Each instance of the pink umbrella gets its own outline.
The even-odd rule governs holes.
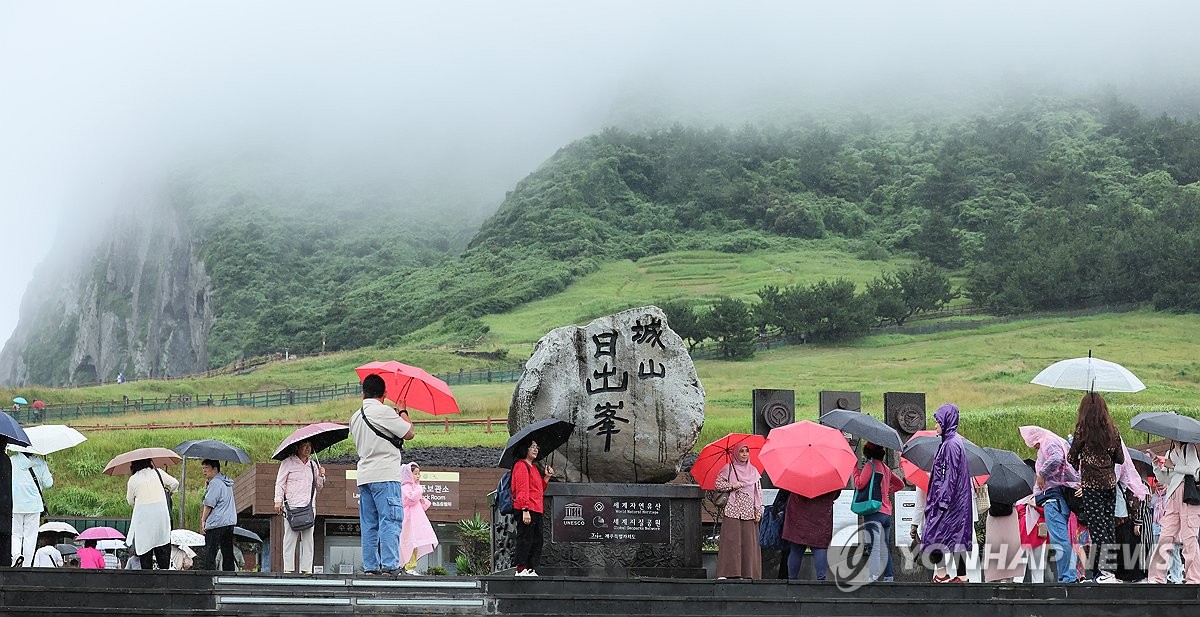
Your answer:
[[[124,540],[125,536],[118,530],[114,528],[101,526],[86,529],[76,537],[76,540]]]
[[[772,482],[780,488],[811,498],[845,488],[848,480],[855,470],[857,458],[840,430],[808,421],[802,421],[771,430],[759,456]]]
[[[132,462],[145,459],[149,459],[156,468],[174,464],[182,460],[178,454],[169,449],[158,447],[142,448],[118,455],[109,462],[103,473],[107,475],[130,475],[130,466]]]
[[[419,367],[415,367],[394,361],[372,362],[356,368],[356,372],[361,380],[372,374],[379,374],[386,382],[386,397],[399,404],[435,415],[443,415],[459,413],[460,409],[448,385]]]
[[[308,441],[312,444],[314,453],[326,449],[332,445],[348,438],[349,434],[349,427],[329,422],[319,422],[299,428],[282,441],[273,455],[273,459],[282,461],[294,454],[296,447],[301,442]]]

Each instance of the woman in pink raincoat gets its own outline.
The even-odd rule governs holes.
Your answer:
[[[423,496],[423,490],[420,484],[420,468],[415,462],[401,465],[401,489],[404,514],[400,542],[400,558],[407,561],[404,567],[407,574],[417,575],[416,567],[417,561],[421,556],[431,553],[438,544],[437,538],[425,512],[432,503]]]

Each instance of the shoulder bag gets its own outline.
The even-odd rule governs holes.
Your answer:
[[[360,407],[359,413],[366,424],[376,435],[395,446],[398,450],[403,450],[403,439],[399,436],[394,436],[386,434],[381,431],[370,421],[365,409]]]
[[[161,471],[155,468],[156,475],[160,481],[160,485],[162,486],[166,500],[168,516],[169,527],[173,529],[173,515],[174,509],[172,496],[169,490],[165,487],[165,483],[162,478]]]
[[[866,487],[855,490],[854,499],[851,505],[852,512],[859,515],[867,515],[877,513],[882,506],[882,488],[883,474],[877,470],[874,461],[871,463],[872,475]]]
[[[712,501],[721,513],[727,504],[731,494],[736,489],[723,490],[715,491],[712,497]],[[735,479],[741,480],[737,477],[736,470],[731,466]]]
[[[310,497],[310,501],[306,506],[293,508],[289,506],[285,497],[283,503],[283,514],[290,527],[293,531],[302,531],[314,527],[315,523],[315,509],[314,505],[317,480],[316,474],[315,461],[310,461],[309,466],[313,473],[312,490]]]

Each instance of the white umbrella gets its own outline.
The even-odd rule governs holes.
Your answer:
[[[39,533],[49,532],[66,533],[72,534],[74,536],[80,533],[72,526],[64,522],[56,522],[48,522],[40,526],[38,530]]]
[[[1056,362],[1039,373],[1030,383],[1056,388],[1098,392],[1139,392],[1147,387],[1131,372],[1119,364],[1092,357],[1087,357],[1075,358]]]
[[[16,451],[35,454],[43,456],[73,447],[81,443],[87,439],[82,433],[66,425],[41,425],[25,429],[32,446],[26,447],[9,445],[8,449]]]
[[[171,531],[170,539],[171,543],[180,546],[204,546],[206,537],[194,531],[186,529],[176,529]]]
[[[96,548],[99,550],[122,550],[127,548],[126,542],[121,540],[110,539],[106,540],[98,540]]]

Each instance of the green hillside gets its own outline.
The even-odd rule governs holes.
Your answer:
[[[1037,99],[1016,108],[1002,105],[953,118],[830,117],[779,127],[705,128],[678,126],[635,133],[611,128],[566,145],[511,190],[499,208],[456,257],[439,259],[438,250],[457,248],[453,215],[431,218],[433,238],[422,228],[408,229],[410,217],[379,218],[387,208],[355,195],[352,212],[360,213],[346,236],[327,240],[306,221],[257,228],[238,219],[225,224],[225,248],[209,251],[221,264],[218,323],[213,335],[213,363],[290,346],[305,352],[318,349],[323,333],[329,350],[418,342],[475,343],[498,324],[491,318],[568,289],[574,281],[621,261],[660,263],[673,250],[737,254],[822,249],[873,259],[919,258],[960,273],[962,289],[974,303],[1002,313],[1066,309],[1120,301],[1151,302],[1160,309],[1193,310],[1200,306],[1200,263],[1200,122],[1151,116],[1119,101]],[[654,298],[650,292],[637,298],[587,298],[582,304],[619,306]],[[742,296],[753,292],[751,281],[727,292]],[[706,264],[698,261],[690,274],[703,277]],[[227,257],[244,254],[254,258],[249,265]],[[526,335],[516,332],[498,337],[505,343]],[[712,292],[699,285],[686,290],[708,296]]]
[[[864,260],[837,248],[812,248],[810,241],[795,241],[794,248],[741,254],[701,251],[671,252],[634,261],[624,260],[608,263],[570,285],[561,293],[525,304],[507,313],[487,316],[481,320],[489,327],[488,341],[509,345],[535,340],[543,334],[546,323],[584,323],[598,316],[667,299],[680,298],[701,302],[710,301],[720,296],[732,296],[748,301],[756,300],[756,292],[766,285],[792,285],[842,277],[863,285],[883,272],[909,264],[907,259]]]

